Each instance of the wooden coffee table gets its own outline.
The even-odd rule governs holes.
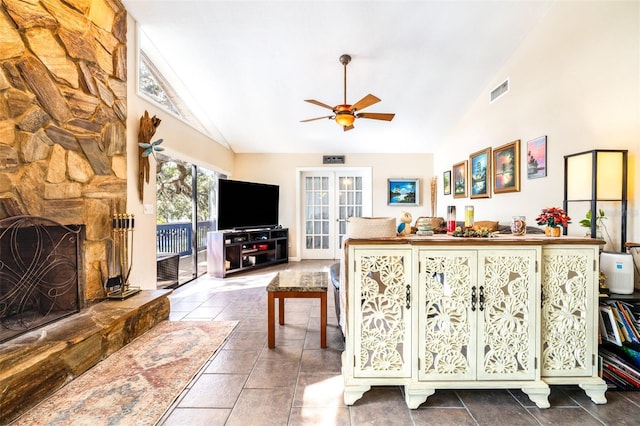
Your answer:
[[[327,272],[281,271],[275,276],[267,287],[268,297],[268,348],[275,348],[275,336],[274,299],[279,298],[279,324],[284,326],[285,318],[285,307],[284,298],[320,298],[320,344],[321,348],[326,348],[327,299],[327,291],[329,279]]]

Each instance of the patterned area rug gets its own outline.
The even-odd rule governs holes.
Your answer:
[[[226,339],[237,324],[237,321],[191,322],[174,322],[164,321],[65,386],[50,397],[16,420],[12,425],[128,425],[152,425],[156,423],[194,376]]]

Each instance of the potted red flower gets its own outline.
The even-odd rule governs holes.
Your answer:
[[[536,219],[537,225],[545,225],[545,235],[560,236],[561,231],[560,227],[566,228],[570,222],[571,218],[566,213],[563,209],[554,207],[542,209],[541,214]]]

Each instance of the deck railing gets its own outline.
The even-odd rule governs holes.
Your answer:
[[[180,223],[162,224],[156,226],[157,243],[156,248],[157,253],[177,253],[181,256],[192,254],[192,224],[188,222],[178,222]],[[206,248],[207,233],[212,229],[212,222],[208,221],[197,222],[196,236],[197,236],[197,248]]]

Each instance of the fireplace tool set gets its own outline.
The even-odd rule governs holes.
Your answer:
[[[133,214],[114,214],[112,218],[113,237],[112,252],[112,273],[106,283],[106,290],[107,298],[112,299],[124,299],[140,292],[140,287],[130,287],[129,280],[133,258],[133,234],[135,223]]]

